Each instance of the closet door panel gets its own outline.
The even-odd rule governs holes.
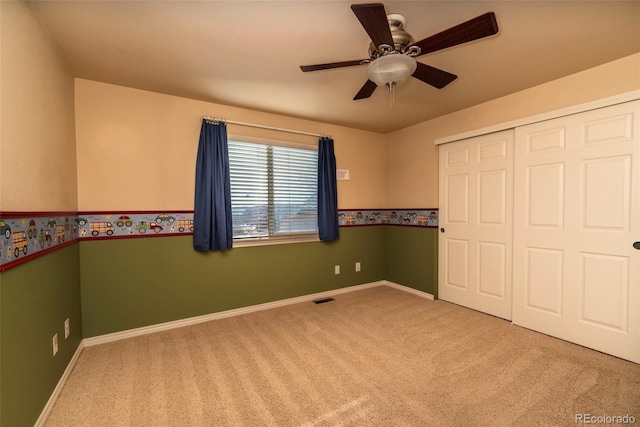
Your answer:
[[[439,234],[439,298],[510,320],[511,314],[513,175],[513,129],[440,146],[440,228],[445,231]]]
[[[640,252],[632,247],[640,238],[640,102],[635,101],[521,127],[515,129],[513,311],[513,323],[640,363]]]

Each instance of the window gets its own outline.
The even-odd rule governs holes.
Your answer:
[[[318,237],[317,212],[317,149],[272,145],[234,140],[229,139],[228,143],[230,171],[233,226],[233,237],[237,240],[298,238],[303,237]]]

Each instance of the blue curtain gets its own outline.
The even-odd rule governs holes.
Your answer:
[[[231,248],[233,243],[233,237],[230,184],[229,161],[226,122],[210,122],[203,119],[202,123],[196,165],[194,224],[193,245],[197,251],[222,250]]]
[[[337,209],[336,161],[334,153],[334,143],[332,139],[328,137],[321,137],[319,141],[318,158],[318,216],[319,238],[323,241],[330,241],[337,240],[339,236]]]

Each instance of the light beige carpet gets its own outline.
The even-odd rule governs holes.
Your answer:
[[[640,365],[612,357],[515,326],[509,322],[441,301],[430,301],[385,286],[336,296],[335,301],[319,305],[304,303],[91,347],[84,349],[47,422],[47,426],[339,426],[575,426],[575,414],[619,416],[630,414],[640,423]]]

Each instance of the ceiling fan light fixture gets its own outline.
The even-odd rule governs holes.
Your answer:
[[[387,54],[376,59],[369,64],[367,70],[368,79],[374,82],[378,87],[387,87],[390,91],[396,86],[408,79],[415,71],[417,66],[416,60],[409,56],[399,53]]]

